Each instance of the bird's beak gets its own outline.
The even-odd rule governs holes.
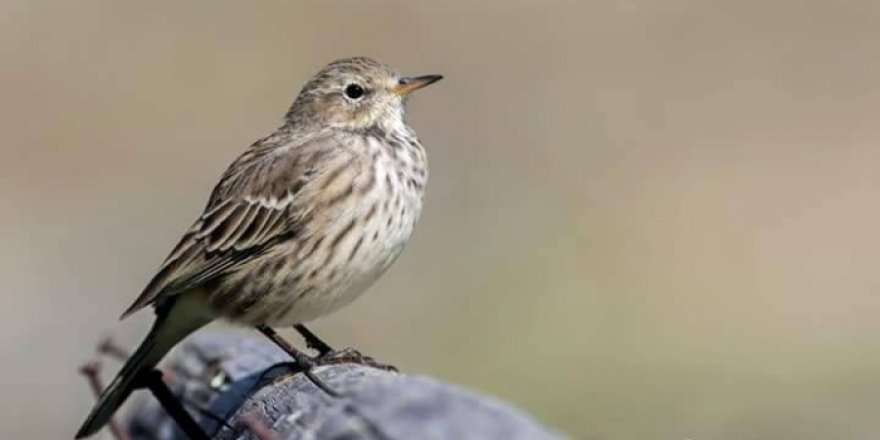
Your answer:
[[[397,85],[392,88],[392,93],[399,96],[405,96],[416,90],[420,89],[429,85],[442,79],[443,75],[422,75],[424,76],[412,77],[406,77],[400,78]]]

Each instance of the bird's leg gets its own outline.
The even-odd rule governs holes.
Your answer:
[[[354,363],[388,371],[398,371],[396,367],[378,362],[372,357],[364,355],[357,350],[350,348],[346,348],[338,351],[333,349],[302,324],[298,324],[293,327],[302,335],[306,342],[308,347],[319,351],[319,356],[313,360],[319,365],[329,365],[345,363]]]
[[[265,326],[256,327],[284,350],[292,355],[298,364],[300,362],[294,352],[306,357],[312,366],[323,365],[330,365],[346,363],[351,363],[363,365],[383,370],[398,372],[397,368],[391,365],[382,364],[371,357],[367,356],[352,348],[347,348],[337,351],[333,349],[302,324],[298,324],[293,327],[302,335],[306,342],[308,347],[317,350],[320,355],[316,358],[309,358],[303,353],[292,346],[272,329]]]
[[[279,335],[275,330],[270,327],[263,325],[259,325],[255,328],[262,333],[279,347],[293,357],[297,364],[302,370],[302,371],[312,382],[326,393],[337,398],[339,394],[333,390],[310,371],[316,366],[315,360],[293,346]]]
[[[298,324],[293,326],[305,340],[308,347],[318,351],[318,356],[315,360],[318,364],[322,365],[345,364],[343,363],[366,365],[366,366],[388,371],[397,371],[397,368],[392,365],[386,365],[378,362],[369,356],[365,356],[358,351],[352,348],[347,348],[337,351],[330,346],[305,326],[301,324]]]
[[[324,357],[333,352],[333,349],[316,335],[302,324],[296,324],[294,327],[304,339],[308,348],[314,349],[319,352],[319,357]]]
[[[306,342],[308,347],[318,351],[319,355],[315,360],[317,364],[324,365],[347,363],[353,363],[372,367],[388,371],[398,371],[396,367],[380,363],[371,357],[367,356],[352,348],[348,348],[338,351],[333,349],[302,324],[298,324],[293,326],[302,336]]]

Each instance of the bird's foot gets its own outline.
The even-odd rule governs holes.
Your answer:
[[[295,358],[296,363],[300,366],[302,372],[310,381],[327,394],[333,397],[340,397],[341,395],[333,389],[321,379],[314,374],[313,369],[318,366],[322,365],[313,358],[306,356]]]
[[[352,348],[346,348],[341,350],[328,352],[314,359],[317,365],[333,365],[347,363],[352,363],[371,367],[386,371],[395,372],[399,371],[396,367],[378,362],[374,358],[367,356]]]
[[[312,370],[318,365],[315,360],[293,346],[279,335],[270,327],[261,325],[256,327],[257,329],[293,358],[301,371],[315,385],[329,395],[333,397],[340,397],[340,394],[334,390],[322,380],[316,376]]]

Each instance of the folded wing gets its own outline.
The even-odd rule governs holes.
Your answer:
[[[297,146],[269,145],[262,148],[259,143],[252,147],[229,167],[212,194],[206,209],[166,259],[156,275],[137,299],[122,316],[123,318],[148,305],[167,297],[195,288],[230,272],[249,259],[266,251],[279,242],[294,237],[301,231],[309,216],[310,184],[318,173],[322,163],[339,153],[326,139],[319,138]]]

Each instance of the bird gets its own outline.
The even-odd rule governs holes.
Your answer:
[[[251,144],[225,171],[210,195],[203,212],[186,232],[121,319],[152,305],[157,316],[149,333],[104,392],[76,434],[77,439],[90,436],[102,428],[131,393],[141,375],[153,369],[169,350],[191,333],[210,322],[219,319],[258,328],[272,338],[276,327],[294,326],[303,333],[303,323],[328,314],[353,301],[389,268],[406,246],[421,212],[428,171],[426,152],[413,129],[405,122],[405,106],[411,93],[442,79],[442,75],[403,76],[387,65],[373,59],[359,56],[332,61],[305,83],[277,130]],[[309,365],[310,357],[290,347],[295,360]]]

